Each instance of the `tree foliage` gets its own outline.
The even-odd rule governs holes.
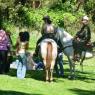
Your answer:
[[[76,13],[75,10],[77,6],[77,2],[76,1],[80,2],[80,1],[82,1],[82,0],[39,0],[41,2],[42,5],[41,8],[35,9],[31,6],[33,0],[0,0],[0,28],[3,25],[4,26],[4,25],[7,26],[8,25],[9,28],[9,24],[13,24],[20,27],[24,27],[24,26],[31,27],[39,30],[42,22],[42,18],[44,15],[49,15],[52,19],[54,24],[55,23],[57,26],[66,27],[76,23],[75,22],[76,22],[77,18],[80,18],[80,16],[84,15],[86,12],[87,14],[91,14],[93,22],[95,22],[95,11],[94,10],[95,10],[95,3],[94,0],[86,0],[86,2],[83,2],[83,7],[82,7],[82,11],[79,10]],[[85,1],[85,0],[83,0],[83,1]],[[84,11],[83,11],[84,10]]]

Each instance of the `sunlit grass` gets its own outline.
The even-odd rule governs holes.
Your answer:
[[[85,60],[84,65],[84,72],[81,72],[81,70],[79,65],[76,65],[76,76],[77,76],[75,80],[69,80],[68,77],[69,72],[68,68],[69,70],[69,65],[67,64],[69,62],[66,60],[64,60],[64,62],[68,62],[66,63],[64,63],[64,68],[65,70],[64,69],[65,75],[64,73],[64,78],[57,78],[56,76],[54,77],[55,81],[52,83],[45,83],[44,78],[44,72],[42,71],[27,71],[26,78],[22,80],[18,79],[16,76],[16,70],[10,70],[9,74],[7,75],[0,75],[0,95],[95,95],[95,61],[94,63],[95,59],[93,58],[91,59]]]
[[[55,74],[54,75],[54,80],[56,80],[52,83],[46,83],[44,80],[44,72],[40,70],[41,71],[27,71],[26,78],[21,80],[16,77],[16,70],[11,69],[9,73],[6,75],[0,75],[0,95],[95,95],[95,58],[92,58],[84,61],[84,70],[82,73],[81,70],[79,63],[76,63],[76,79],[74,80],[70,80],[68,79],[69,71],[69,66],[67,58],[66,59],[63,55],[64,59],[64,64],[63,62],[64,70],[64,78],[57,78]],[[33,51],[34,51],[36,45],[37,39],[41,36],[36,33],[31,34],[30,39],[30,43],[29,49]],[[16,36],[14,35],[13,40],[15,44],[16,38]]]

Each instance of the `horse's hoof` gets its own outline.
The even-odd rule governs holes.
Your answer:
[[[46,83],[50,82],[48,81],[50,80],[45,80]]]
[[[49,82],[52,83],[54,82],[54,79],[50,79]]]

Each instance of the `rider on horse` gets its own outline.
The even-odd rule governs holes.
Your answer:
[[[40,47],[39,44],[43,39],[49,38],[53,39],[57,44],[57,40],[55,36],[57,31],[57,28],[53,25],[51,20],[49,16],[44,16],[43,19],[44,22],[42,26],[41,32],[42,36],[41,37],[37,42],[37,43],[34,55],[36,58],[38,56],[39,48]],[[59,45],[59,47],[60,47],[60,46]]]
[[[74,53],[74,60],[77,61],[79,60],[78,57],[79,52],[81,55],[82,51],[86,51],[86,46],[89,45],[91,37],[91,33],[89,25],[88,26],[89,18],[86,16],[85,15],[82,19],[82,23],[83,25],[81,29],[79,29],[81,30],[77,32],[75,36],[73,41]]]

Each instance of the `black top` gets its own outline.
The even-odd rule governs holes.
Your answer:
[[[87,43],[88,42],[89,42],[91,38],[91,34],[90,27],[88,25],[84,25],[78,33],[77,31],[76,37],[80,38],[80,40],[82,40]]]

